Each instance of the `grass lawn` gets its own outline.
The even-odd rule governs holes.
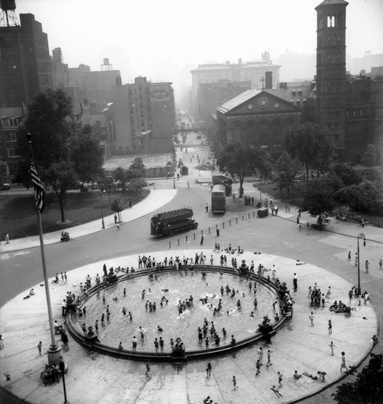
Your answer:
[[[57,201],[52,194],[47,194],[45,200],[45,207],[42,215],[43,227],[44,233],[65,229],[95,220],[101,218],[100,193],[98,191],[85,193],[75,192],[68,193],[65,214],[66,223],[61,223],[61,218],[60,209]],[[34,203],[34,195],[0,195],[0,239],[4,240],[6,233],[12,239],[36,235],[38,234],[36,211]],[[133,194],[126,193],[126,203],[124,203],[124,199],[121,192],[111,193],[111,201],[118,198],[124,210],[129,205],[128,201],[131,200],[133,205],[139,202],[149,194],[149,190],[142,190],[141,192]],[[106,192],[102,198],[103,214],[106,216],[112,214],[109,201],[109,197]]]
[[[286,190],[281,191],[277,189],[277,185],[273,183],[262,183],[262,193],[264,192],[272,196],[273,198],[283,202],[285,204],[297,206],[303,201],[303,191],[307,182],[298,182],[294,187],[290,189],[290,200],[288,200],[287,194]],[[259,190],[259,181],[255,185]]]

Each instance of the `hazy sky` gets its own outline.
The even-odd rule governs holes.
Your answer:
[[[44,32],[48,33],[50,52],[53,48],[61,47],[65,62],[71,67],[76,67],[81,63],[90,65],[92,70],[99,70],[103,59],[108,57],[114,69],[121,70],[123,82],[132,81],[135,76],[145,76],[154,81],[159,80],[177,81],[180,70],[188,64],[196,65],[212,61],[223,63],[227,60],[235,63],[240,57],[244,61],[260,59],[262,52],[269,51],[272,61],[288,48],[292,52],[313,54],[316,50],[316,7],[322,0],[121,0],[16,0],[17,13],[33,13],[37,21],[42,23]],[[383,0],[349,0],[347,11],[347,53],[354,57],[361,57],[367,49],[374,53],[383,53]]]

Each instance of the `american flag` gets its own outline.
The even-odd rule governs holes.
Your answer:
[[[31,180],[34,186],[35,194],[35,203],[38,210],[42,213],[44,208],[44,202],[45,190],[36,170],[32,157],[30,157],[30,168]]]

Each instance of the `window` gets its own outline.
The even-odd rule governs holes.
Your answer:
[[[16,148],[7,148],[8,156],[9,157],[19,157],[19,155],[17,153]]]
[[[15,142],[17,141],[16,134],[17,133],[6,133],[6,142]]]
[[[11,127],[17,127],[18,125],[18,119],[16,118],[9,118],[8,121],[8,126]]]

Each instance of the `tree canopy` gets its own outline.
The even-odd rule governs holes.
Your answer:
[[[339,189],[336,193],[337,198],[343,203],[347,204],[351,210],[356,211],[368,211],[373,209],[377,206],[379,195],[378,191],[374,183],[370,181],[365,181],[360,184],[353,184],[343,188]]]
[[[145,178],[146,176],[146,168],[141,157],[136,157],[130,166],[127,172],[127,176],[128,180],[130,180],[136,178]]]
[[[302,166],[300,162],[297,158],[293,159],[287,152],[284,152],[277,160],[275,164],[275,180],[277,184],[279,190],[287,189],[288,199],[290,199],[290,189],[296,184],[297,180],[297,176],[302,169]]]
[[[99,140],[91,133],[88,133],[81,132],[78,136],[72,139],[70,147],[71,151],[70,156],[71,161],[74,163],[74,168],[81,182],[93,182],[102,178],[104,174],[102,167],[103,162],[101,149],[99,144]]]
[[[28,107],[28,113],[26,118],[18,129],[18,154],[23,157],[23,161],[29,166],[29,156],[30,152],[28,142],[27,133],[31,133],[32,137],[33,151],[33,157],[36,166],[46,169],[53,163],[63,159],[67,159],[69,155],[68,140],[71,134],[71,130],[68,118],[72,113],[71,98],[61,89],[55,90],[49,89],[44,92],[39,92],[32,101]]]
[[[74,169],[73,163],[67,160],[62,160],[56,163],[52,163],[49,168],[45,169],[42,174],[43,181],[51,186],[54,192],[57,197],[60,207],[61,215],[61,221],[65,223],[65,204],[67,191],[71,188],[75,187],[77,181],[77,177],[76,173]]]
[[[307,181],[309,178],[309,173],[311,169],[318,169],[323,172],[330,164],[334,157],[334,151],[335,149],[329,132],[316,124],[310,123],[304,123],[287,128],[284,132],[283,146],[286,151],[290,154],[292,158],[298,158],[306,170]]]
[[[332,171],[341,179],[345,186],[356,184],[356,185],[362,182],[362,176],[360,172],[354,168],[344,163],[337,163],[332,167]]]
[[[18,152],[23,158],[18,167],[17,177],[28,189],[31,185],[29,170],[29,162],[30,148],[28,143],[27,134],[31,134],[33,150],[33,160],[43,182],[52,188],[60,206],[61,214],[61,220],[65,221],[64,211],[66,194],[69,189],[75,186],[78,179],[82,181],[94,181],[103,176],[102,163],[102,155],[98,140],[92,134],[91,126],[85,126],[77,137],[71,137],[72,133],[71,122],[72,113],[71,98],[61,89],[55,90],[49,89],[44,92],[38,93],[29,105],[27,116],[18,130]]]
[[[383,401],[383,354],[372,354],[368,365],[364,367],[360,373],[358,373],[355,381],[344,383],[337,387],[337,391],[332,395],[338,404],[359,404],[363,403],[376,404],[381,404]]]
[[[262,170],[266,174],[270,169],[269,162],[266,154],[258,150],[252,149],[239,143],[228,144],[225,149],[218,156],[217,162],[220,172],[228,172],[232,177],[237,176],[240,184],[240,198],[243,194],[243,183],[246,176],[254,174],[259,170]]]
[[[317,179],[313,180],[307,183],[304,192],[304,199],[301,205],[301,209],[304,211],[308,211],[311,215],[318,215],[320,216],[333,212],[339,204],[335,193],[344,186],[341,180],[335,175],[329,174]]]
[[[375,145],[371,144],[368,144],[365,150],[362,155],[361,160],[362,165],[369,167],[372,167],[376,165],[377,161],[377,157]]]

